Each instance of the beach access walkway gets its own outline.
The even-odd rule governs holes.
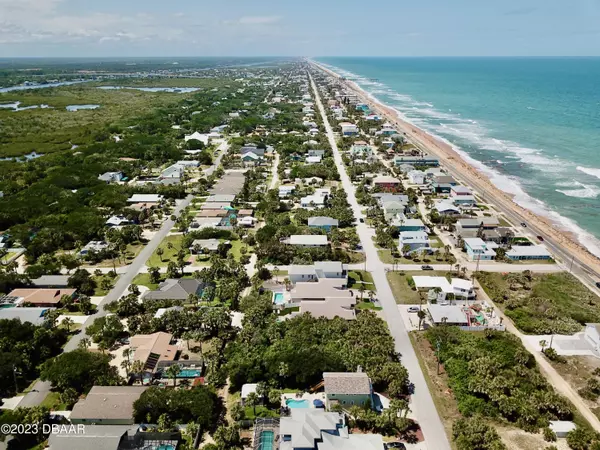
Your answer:
[[[309,74],[316,104],[322,117],[328,139],[332,149],[335,163],[340,175],[342,185],[348,197],[347,199],[354,214],[357,223],[356,229],[365,253],[366,261],[366,269],[372,273],[374,283],[377,287],[378,298],[383,308],[383,316],[395,341],[396,350],[401,356],[402,363],[408,371],[410,380],[414,386],[414,392],[412,396],[410,406],[422,430],[427,450],[450,450],[450,444],[443,425],[430,393],[416,354],[409,337],[408,332],[403,322],[387,278],[385,265],[380,261],[377,250],[371,238],[372,232],[367,225],[358,219],[366,219],[356,199],[355,189],[346,171],[330,124],[315,83],[311,75]]]

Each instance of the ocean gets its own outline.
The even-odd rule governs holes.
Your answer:
[[[581,244],[600,257],[600,97],[600,58],[368,58],[364,57],[340,58],[327,57],[314,60],[355,82],[375,99],[396,109],[401,118],[447,141],[470,163],[485,173],[496,186],[513,195],[518,204],[551,219],[562,229],[573,232]]]

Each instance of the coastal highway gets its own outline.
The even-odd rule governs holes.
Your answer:
[[[382,110],[381,106],[377,104],[365,94],[352,88],[352,86],[341,80],[339,76],[316,63],[309,61],[312,66],[338,78],[359,96],[361,101],[369,105],[373,110],[378,112],[392,123],[400,130],[406,134],[410,140],[419,150],[438,156],[444,167],[454,178],[473,188],[477,193],[490,203],[511,222],[517,227],[524,222],[527,227],[521,227],[521,232],[528,233],[535,237],[540,236],[544,239],[544,243],[547,247],[561,262],[560,266],[574,275],[592,291],[600,296],[600,289],[596,286],[596,282],[600,281],[600,274],[597,269],[590,266],[581,260],[566,247],[557,240],[531,222],[528,217],[519,213],[512,200],[500,196],[486,185],[487,183],[474,177],[465,178],[464,173],[447,155],[441,154],[431,145],[425,141],[406,124],[399,121]]]
[[[336,143],[334,135],[324,108],[316,84],[309,73],[316,104],[321,114],[329,142],[333,151],[335,163],[341,178],[342,185],[348,197],[348,201],[356,219],[356,229],[365,253],[367,270],[371,272],[377,289],[378,299],[383,307],[383,314],[389,329],[395,341],[396,350],[401,357],[402,363],[408,371],[410,380],[414,387],[414,393],[411,398],[410,407],[416,418],[422,430],[426,445],[429,450],[450,450],[450,445],[443,425],[434,403],[418,360],[386,276],[386,270],[379,258],[377,250],[371,238],[372,234],[367,225],[358,220],[364,217],[361,207],[356,200],[354,187],[344,167],[341,156]]]

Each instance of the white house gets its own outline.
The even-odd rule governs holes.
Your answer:
[[[399,247],[401,251],[405,244],[409,246],[409,251],[406,253],[411,253],[415,251],[425,250],[430,248],[430,245],[427,233],[420,231],[406,231],[400,232],[399,243]]]
[[[112,227],[121,226],[129,224],[130,222],[128,219],[121,215],[115,215],[111,217],[106,221],[106,225]]]
[[[495,251],[485,242],[480,238],[468,238],[464,240],[464,247],[467,252],[469,259],[473,261],[482,260],[493,260],[496,255]]]
[[[163,196],[158,194],[133,194],[127,201],[127,202],[132,203],[158,203],[163,200]]]
[[[106,172],[104,173],[98,177],[99,180],[104,181],[108,183],[121,181],[123,178],[123,173],[121,172]]]
[[[343,137],[344,136],[350,136],[358,134],[358,127],[354,124],[347,122],[343,122],[339,124],[341,128]]]
[[[288,266],[288,278],[293,283],[312,281],[318,281],[323,279],[338,280],[340,281],[339,287],[347,286],[348,276],[347,268],[340,261],[319,261],[311,265],[292,265]]]
[[[185,135],[184,138],[185,142],[187,142],[190,140],[197,140],[201,142],[206,146],[210,145],[209,144],[210,139],[208,134],[204,134],[197,132],[195,132],[190,135]]]
[[[326,197],[321,195],[315,194],[307,196],[301,198],[301,206],[304,208],[309,208],[322,207],[325,205]]]
[[[506,257],[512,260],[547,260],[552,258],[552,255],[548,251],[545,246],[540,244],[541,245],[521,246],[512,246],[511,249],[506,252]]]
[[[308,165],[311,165],[321,163],[321,157],[319,156],[309,156],[305,159],[305,163]]]
[[[278,187],[279,194],[279,198],[287,198],[288,196],[292,194],[295,189],[295,185],[282,185]]]
[[[304,247],[322,247],[328,245],[328,239],[326,235],[292,235],[287,242],[291,245],[299,246]]]
[[[410,183],[416,185],[421,185],[425,184],[425,173],[421,171],[413,170],[414,171],[410,171],[407,175]]]

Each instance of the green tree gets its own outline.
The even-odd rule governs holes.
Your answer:
[[[259,403],[260,400],[258,394],[255,392],[250,392],[247,396],[245,400],[245,404],[249,406],[252,406],[253,410],[253,415],[256,416],[256,407]]]
[[[177,383],[177,377],[181,371],[181,366],[177,364],[176,364],[169,366],[166,371],[166,374],[168,377],[173,379],[173,387],[176,387]]]

